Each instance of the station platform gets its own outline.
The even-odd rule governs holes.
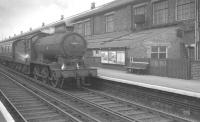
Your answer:
[[[6,108],[0,100],[0,122],[15,122],[11,115],[10,114],[7,110]]]
[[[127,73],[126,71],[115,70],[103,68],[96,67],[94,67],[98,69],[98,77],[102,79],[109,80],[122,83],[139,86],[154,89],[169,92],[183,95],[193,97],[200,98],[200,80],[188,80],[172,78],[156,76],[148,75],[140,75],[131,73]]]
[[[1,112],[0,114],[0,121],[3,122],[7,122],[5,118]]]

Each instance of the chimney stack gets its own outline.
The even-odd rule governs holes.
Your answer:
[[[91,9],[94,9],[95,7],[95,2],[92,2],[91,5]]]
[[[61,15],[61,19],[59,20],[63,20],[64,19],[64,15]]]
[[[30,26],[29,31],[32,31],[32,28]]]
[[[42,26],[42,27],[46,25],[45,24],[43,21]]]
[[[23,31],[21,31],[21,34],[23,34]]]

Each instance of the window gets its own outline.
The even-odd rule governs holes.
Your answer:
[[[146,5],[139,5],[141,6],[136,6],[138,7],[133,6],[134,10],[134,17],[133,15],[134,19],[133,17],[134,21],[135,27],[139,26],[143,26],[145,23],[146,16],[145,18],[146,12]]]
[[[108,51],[101,51],[101,63],[108,63]]]
[[[151,49],[151,58],[154,59],[166,59],[167,57],[167,47],[165,46],[152,46]]]
[[[117,62],[117,58],[116,51],[109,51],[108,54],[109,52],[108,56],[109,55],[108,59],[108,63],[112,64],[116,64]]]
[[[10,46],[7,46],[7,51],[9,54],[10,50]]]
[[[106,32],[113,32],[114,30],[114,19],[113,18],[114,14],[109,14],[111,15],[106,15]]]
[[[5,46],[5,52],[8,53],[8,46]]]
[[[101,57],[101,51],[99,50],[93,50],[93,57]]]
[[[111,50],[109,51],[101,51],[101,63],[112,64],[125,65],[125,51],[121,51]]]
[[[195,15],[195,0],[177,0],[176,6],[177,18],[176,16],[177,20],[182,20],[193,19]]]
[[[2,45],[1,48],[2,54],[4,51],[4,49]]]
[[[117,51],[117,64],[125,65],[125,51]]]
[[[90,21],[86,21],[84,25],[84,32],[86,36],[91,35],[91,25]]]
[[[135,7],[134,8],[134,15],[145,15],[146,13],[146,5],[141,5],[143,6]]]
[[[80,22],[77,26],[77,33],[82,34],[83,34],[83,24],[81,23]]]
[[[166,0],[162,1],[164,0],[153,3],[153,23],[156,24],[164,24],[168,22],[168,0]]]

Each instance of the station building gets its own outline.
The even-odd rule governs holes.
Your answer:
[[[51,31],[52,26],[55,32],[64,32],[68,30],[77,32],[84,36],[88,43],[88,49],[86,54],[84,57],[87,64],[91,66],[124,70],[127,70],[128,67],[132,67],[136,69],[147,69],[148,74],[162,76],[172,77],[186,79],[200,79],[200,62],[192,62],[195,58],[195,14],[196,0],[114,0],[114,1],[98,7],[95,7],[95,3],[91,3],[91,9],[82,13],[73,16],[67,19],[61,18],[61,20],[49,25],[45,25],[40,28],[19,36],[35,35],[41,31]],[[200,5],[200,2],[199,2],[198,9]],[[197,44],[200,46],[199,41]],[[17,36],[13,38],[19,37]]]
[[[153,66],[159,65],[161,70],[163,68],[162,66],[166,65],[166,60],[176,60],[175,66],[180,60],[194,59],[195,33],[195,0],[122,0],[116,0],[114,1],[99,7],[95,8],[95,4],[93,3],[90,10],[79,14],[71,18],[70,20],[74,27],[74,31],[84,35],[88,42],[88,49],[86,57],[85,57],[89,65],[98,66],[109,68],[125,69],[130,62],[132,62],[144,59],[154,60],[154,59],[158,62],[149,63]],[[158,74],[161,71],[157,70]],[[184,73],[181,75],[185,75]]]

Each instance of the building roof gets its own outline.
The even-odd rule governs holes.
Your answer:
[[[176,31],[178,27],[166,27],[168,28],[163,28],[146,30],[138,32],[132,32],[131,34],[127,34],[112,38],[104,38],[100,39],[88,40],[89,45],[88,48],[119,48],[123,47],[132,48],[137,48],[140,46],[157,45],[170,45],[171,42],[175,41],[176,38],[177,40]]]
[[[108,42],[116,38],[118,38],[124,36],[128,34],[129,34],[131,33],[126,31],[123,31],[119,32],[107,33],[98,35],[94,35],[90,37],[87,37],[86,39],[88,43],[88,48],[102,48],[105,42]]]
[[[137,0],[115,0],[111,2],[95,8],[93,9],[91,9],[87,11],[80,13],[71,17],[70,18],[71,21],[82,18],[97,14],[102,12],[110,10],[114,8],[128,4]]]
[[[117,7],[128,4],[128,3],[136,1],[137,0],[115,0],[111,2],[95,8],[78,14],[64,19],[63,20],[59,20],[55,22],[48,24],[43,27],[41,27],[34,29],[31,31],[26,32],[22,34],[20,34],[18,35],[5,40],[6,41],[14,40],[22,37],[36,33],[40,31],[40,30],[45,28],[58,26],[64,23],[68,26],[69,25],[70,27],[72,23],[70,23],[74,20],[85,17],[96,14],[102,12],[112,9],[116,7]]]

